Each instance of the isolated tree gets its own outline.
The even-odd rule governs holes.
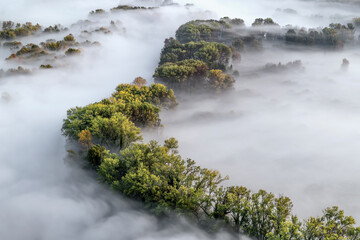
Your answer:
[[[64,41],[70,42],[74,42],[75,40],[74,36],[71,34],[68,35],[64,37]]]

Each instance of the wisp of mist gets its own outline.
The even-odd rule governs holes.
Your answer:
[[[0,80],[0,190],[0,239],[125,239],[208,239],[206,234],[182,220],[165,227],[154,217],[138,209],[137,205],[110,191],[87,172],[63,161],[67,155],[65,140],[60,131],[67,109],[76,106],[83,106],[110,96],[117,84],[131,82],[136,76],[142,76],[152,83],[152,75],[157,65],[164,39],[173,36],[180,25],[190,20],[217,18],[225,16],[243,18],[248,26],[258,17],[271,17],[282,26],[289,24],[308,27],[326,26],[331,22],[348,22],[360,11],[358,7],[333,3],[325,5],[322,1],[266,0],[185,1],[179,0],[180,5],[190,2],[196,5],[190,8],[176,7],[161,8],[150,12],[128,12],[99,19],[100,24],[107,24],[112,20],[119,20],[126,31],[107,35],[96,34],[91,36],[91,40],[100,42],[102,46],[85,50],[83,55],[72,60],[71,67],[39,72],[33,75],[12,77]],[[237,81],[234,92],[223,98],[181,99],[179,107],[175,111],[162,113],[162,120],[165,127],[160,133],[145,133],[145,140],[154,139],[161,140],[172,136],[179,140],[181,156],[193,158],[202,167],[217,169],[231,177],[227,184],[242,185],[256,191],[260,188],[290,197],[294,203],[294,212],[303,218],[320,214],[323,208],[336,204],[360,221],[359,164],[356,157],[360,152],[357,144],[360,139],[359,123],[360,115],[357,111],[360,107],[359,78],[360,52],[357,48],[334,52],[295,50],[283,50],[269,45],[262,54],[244,53],[240,64],[233,67],[241,73]],[[88,17],[89,11],[99,8],[109,9],[118,5],[120,1],[110,0],[43,1],[1,0],[0,5],[0,21],[31,22],[46,26],[59,23],[67,27],[79,39],[79,29],[70,25]],[[300,59],[305,67],[303,72],[267,73],[261,69],[267,63],[284,63]],[[3,60],[8,54],[0,49],[0,68],[12,67]],[[346,72],[340,66],[343,58],[347,58],[351,63]],[[38,37],[30,37],[25,41],[38,43],[45,40]],[[220,233],[217,239],[231,239],[228,235]],[[61,39],[68,33],[51,36]],[[297,12],[289,13],[283,9],[292,9]]]

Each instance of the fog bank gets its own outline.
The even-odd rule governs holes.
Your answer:
[[[277,0],[241,1],[180,1],[181,4],[192,2],[196,5],[190,8],[168,7],[152,11],[137,12],[125,12],[95,19],[97,26],[109,24],[110,20],[119,20],[126,31],[113,33],[109,35],[93,34],[87,39],[101,42],[101,47],[85,49],[82,56],[69,60],[67,67],[38,72],[33,75],[0,79],[0,186],[0,223],[0,239],[7,239],[123,239],[209,239],[207,235],[185,222],[170,224],[165,228],[151,215],[140,211],[137,205],[122,198],[97,182],[95,177],[65,161],[66,153],[65,140],[60,131],[67,109],[76,106],[83,106],[110,96],[117,84],[130,82],[139,75],[152,82],[152,75],[157,65],[164,39],[174,35],[176,30],[181,24],[194,19],[218,18],[224,16],[241,17],[250,25],[256,17],[272,17],[281,25],[291,24],[308,27],[326,26],[333,21],[345,22],[356,16],[360,9],[352,5],[316,3],[312,1]],[[193,158],[202,167],[218,169],[225,175],[230,174],[229,184],[242,185],[254,190],[262,188],[277,194],[287,195],[293,200],[295,213],[302,217],[319,215],[324,207],[338,205],[360,221],[359,167],[357,142],[360,138],[357,125],[359,121],[359,75],[360,53],[358,48],[338,52],[282,50],[268,46],[263,53],[256,54],[244,53],[240,65],[234,67],[240,71],[235,92],[223,98],[180,99],[181,103],[176,111],[161,113],[165,127],[160,134],[146,134],[147,139],[157,138],[161,140],[171,136],[179,139],[181,156]],[[90,10],[115,7],[120,1],[106,0],[47,1],[1,0],[0,5],[0,20],[12,20],[18,22],[32,21],[45,26],[58,23],[67,27],[81,19],[86,19]],[[284,63],[301,59],[305,72],[268,73],[261,70],[267,62]],[[10,53],[0,49],[0,68],[15,67],[3,59]],[[66,32],[51,36],[59,40],[71,31],[77,39],[82,39],[75,27]],[[348,58],[351,64],[345,73],[340,66],[343,58]],[[21,41],[38,43],[46,39],[35,36]],[[296,14],[282,11],[287,8],[295,9]],[[220,234],[217,239],[228,239],[228,235]]]

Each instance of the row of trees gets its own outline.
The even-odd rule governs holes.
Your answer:
[[[40,42],[40,46],[32,43],[22,46],[22,42],[13,41],[4,43],[4,46],[13,49],[17,49],[21,47],[18,51],[7,58],[7,60],[19,58],[24,59],[31,59],[49,55],[53,52],[63,50],[66,56],[76,55],[81,53],[81,49],[76,47],[83,46],[87,46],[95,44],[88,41],[83,43],[78,43],[72,34],[69,34],[62,39],[64,40],[59,41],[53,40],[49,40],[45,42]]]
[[[71,139],[78,141],[82,148],[89,163],[97,172],[101,180],[116,190],[129,197],[144,203],[144,206],[159,216],[167,216],[174,212],[190,219],[210,232],[214,232],[220,229],[225,230],[231,230],[236,233],[245,234],[256,239],[287,240],[353,240],[360,239],[360,228],[356,228],[354,218],[345,215],[338,207],[326,208],[321,217],[312,217],[301,223],[291,212],[293,204],[288,197],[275,195],[264,190],[253,192],[242,186],[223,187],[222,183],[229,178],[223,177],[218,171],[199,167],[192,159],[183,159],[178,152],[178,141],[173,138],[166,140],[163,145],[155,141],[147,143],[135,143],[142,139],[141,134],[136,122],[142,122],[145,118],[138,116],[134,118],[135,111],[126,111],[133,108],[133,104],[146,104],[154,106],[170,108],[176,106],[176,100],[172,91],[159,84],[155,84],[148,87],[144,79],[138,78],[133,82],[137,85],[122,84],[117,87],[111,98],[81,108],[77,107],[68,111],[68,118],[64,120],[63,133]],[[145,117],[148,122],[152,122],[152,114],[149,118]]]
[[[345,43],[350,43],[354,41],[355,29],[352,23],[346,25],[338,24],[331,23],[329,26],[319,30],[312,29],[307,31],[305,28],[299,29],[290,29],[286,32],[285,36],[285,40],[287,43],[294,44],[310,46],[320,46],[338,48],[342,48]]]
[[[31,74],[31,70],[30,69],[26,69],[20,66],[17,67],[19,68],[11,68],[5,71],[2,69],[0,69],[0,78],[5,77],[17,75],[26,75]]]
[[[34,25],[30,22],[23,24],[17,23],[16,25],[14,22],[10,21],[4,21],[2,24],[2,31],[0,31],[0,39],[5,40],[12,40],[16,38],[17,37],[21,37],[28,36],[36,32],[41,30],[41,26],[38,24]]]
[[[290,44],[296,44],[306,46],[319,46],[329,48],[342,48],[347,43],[351,43],[355,41],[355,30],[359,24],[359,18],[355,18],[353,22],[345,25],[338,23],[332,23],[327,27],[323,28],[306,30],[305,28],[282,28],[270,18],[257,18],[252,24],[252,28],[245,28],[243,20],[239,19],[232,19],[225,17],[218,21],[214,20],[198,20],[189,22],[179,27],[176,33],[176,39],[183,43],[203,41],[224,43],[229,46],[233,45],[238,38],[246,45],[249,50],[262,50],[262,41],[281,41]]]
[[[29,36],[37,32],[42,31],[42,27],[42,26],[38,24],[34,25],[30,22],[26,22],[25,24],[15,23],[11,21],[3,21],[2,24],[2,29],[0,32],[0,39],[3,40],[13,40],[18,37],[24,37]],[[59,24],[56,25],[47,27],[43,30],[44,33],[57,33],[63,31],[67,31],[68,29],[69,28],[65,28]]]

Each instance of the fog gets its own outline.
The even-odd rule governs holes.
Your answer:
[[[228,184],[235,185],[241,184],[253,190],[264,189],[289,196],[294,202],[294,212],[303,218],[321,214],[321,210],[329,206],[338,205],[359,220],[360,210],[358,203],[360,199],[358,170],[360,166],[357,157],[359,153],[358,142],[360,137],[358,129],[360,101],[357,93],[360,86],[358,79],[359,70],[356,66],[360,60],[358,50],[351,50],[338,53],[327,53],[317,52],[313,53],[285,52],[277,49],[273,52],[254,56],[243,55],[243,61],[239,67],[240,75],[255,66],[262,67],[268,62],[285,62],[302,59],[305,72],[271,73],[260,73],[239,78],[236,87],[236,92],[220,100],[210,98],[185,101],[175,112],[164,113],[162,117],[165,127],[165,137],[176,136],[180,141],[180,151],[184,156],[194,158],[201,165],[217,169],[231,177]],[[351,66],[346,73],[340,69],[342,58],[346,56],[351,60]],[[274,56],[275,51],[278,55]]]
[[[151,82],[165,38],[172,36],[180,25],[192,19],[205,19],[226,16],[243,18],[248,26],[258,17],[271,17],[282,26],[289,24],[308,27],[324,26],[336,20],[344,23],[355,16],[360,9],[352,5],[306,1],[229,1],[193,1],[195,7],[166,7],[150,11],[121,12],[121,14],[90,18],[95,23],[91,26],[70,26],[79,20],[88,18],[89,11],[99,8],[109,9],[118,5],[119,1],[89,1],[1,0],[0,5],[0,20],[29,21],[46,26],[59,23],[70,28],[67,32],[21,39],[25,43],[38,43],[49,38],[61,39],[70,32],[79,40],[99,41],[102,46],[85,48],[81,56],[65,60],[59,68],[49,71],[36,71],[31,75],[1,78],[0,83],[0,223],[0,239],[7,239],[182,239],[208,239],[207,235],[183,220],[164,224],[133,203],[112,192],[98,182],[92,174],[66,161],[66,142],[60,131],[67,109],[88,104],[110,96],[117,84],[131,82],[136,76],[142,76]],[[324,207],[338,205],[360,221],[359,164],[357,159],[360,136],[358,129],[360,100],[358,79],[360,59],[359,47],[335,52],[282,49],[267,45],[262,53],[244,53],[240,64],[234,66],[240,73],[233,93],[218,98],[180,97],[180,105],[175,111],[162,113],[162,120],[165,127],[160,133],[146,133],[145,138],[162,140],[171,136],[179,139],[181,156],[192,158],[203,167],[217,169],[231,177],[227,184],[242,185],[255,191],[261,188],[291,197],[294,203],[294,212],[302,218],[319,215]],[[284,63],[300,59],[305,71],[268,73],[262,69],[266,63]],[[98,33],[87,36],[79,35],[80,30],[110,25],[110,20],[118,21],[119,30],[107,35]],[[11,51],[0,48],[0,68],[7,69],[20,65],[4,60]],[[343,71],[340,66],[344,57],[350,61],[349,70]],[[31,69],[39,66],[24,61],[21,65]],[[289,8],[296,10],[298,14],[290,14],[280,10]],[[222,233],[216,238],[225,239],[231,237]],[[150,6],[155,1],[141,1]],[[181,5],[192,1],[178,1]]]

